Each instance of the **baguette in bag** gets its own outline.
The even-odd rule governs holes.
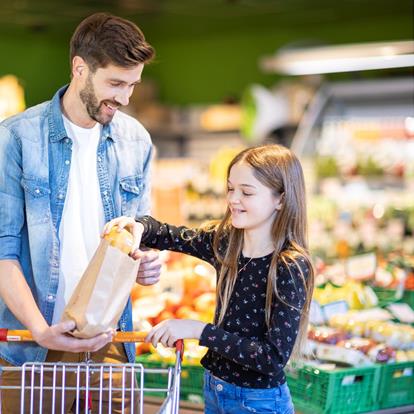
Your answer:
[[[133,237],[127,230],[123,229],[119,232],[117,227],[113,227],[110,232],[101,241],[96,251],[73,293],[63,312],[62,321],[71,320],[75,321],[77,327],[70,333],[79,338],[91,338],[110,329],[116,329],[118,322],[127,302],[136,279],[139,266],[139,260],[134,260],[129,256],[133,243]]]

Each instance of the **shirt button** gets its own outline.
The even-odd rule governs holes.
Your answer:
[[[37,187],[35,190],[36,195],[37,194],[41,193],[40,192],[40,191]]]
[[[67,144],[70,142],[69,138],[66,138],[65,141],[66,145]]]
[[[65,164],[68,165],[70,164],[70,161],[69,160],[65,160]]]
[[[217,384],[216,386],[216,390],[220,392],[221,391],[223,390],[223,385],[221,384]]]
[[[65,196],[61,193],[59,194],[58,195],[58,199],[62,200],[64,197]]]
[[[54,301],[54,296],[52,295],[48,295],[47,298],[49,301]]]

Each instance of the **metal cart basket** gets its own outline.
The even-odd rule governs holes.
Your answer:
[[[0,366],[0,414],[9,414],[2,413],[1,400],[6,392],[19,392],[20,411],[16,406],[14,412],[37,414],[59,413],[63,414],[98,413],[113,413],[113,395],[117,395],[117,403],[123,413],[137,413],[144,414],[144,393],[149,392],[160,392],[166,394],[158,414],[177,414],[179,409],[180,381],[181,365],[183,353],[183,341],[179,340],[176,344],[176,361],[174,367],[164,368],[146,368],[140,363],[111,364],[99,363],[94,363],[87,352],[85,362],[77,363],[37,363],[28,362],[21,366]],[[32,337],[29,331],[0,329],[0,341],[14,342],[31,341]],[[146,374],[167,374],[168,380],[166,388],[147,388],[145,382]],[[141,342],[146,334],[142,332],[117,332],[112,342]],[[12,372],[19,376],[18,385],[11,385],[3,382],[2,377]],[[71,397],[75,402],[69,412],[65,407],[65,403]],[[121,377],[121,381],[113,382],[114,376]],[[48,399],[48,408],[43,402]]]

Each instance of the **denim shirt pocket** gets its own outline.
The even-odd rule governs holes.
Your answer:
[[[137,213],[139,204],[143,190],[143,179],[142,175],[135,175],[126,177],[120,179],[121,203],[121,211],[122,215],[130,216],[135,217],[136,213]]]
[[[27,222],[29,226],[47,222],[50,218],[50,193],[51,193],[48,182],[41,178],[30,176],[24,176],[21,181],[21,184],[25,192],[26,212]]]

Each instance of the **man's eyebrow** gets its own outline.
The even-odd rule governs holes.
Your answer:
[[[129,83],[121,79],[114,78],[110,78],[109,81],[112,82],[117,82],[123,84],[127,84]],[[137,81],[131,83],[131,85],[135,85],[141,83],[142,79],[138,79]]]

